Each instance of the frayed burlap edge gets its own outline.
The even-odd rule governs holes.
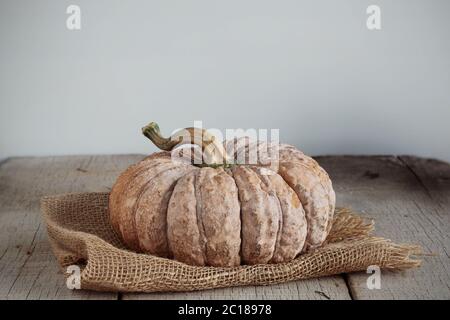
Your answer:
[[[172,260],[128,251],[114,232],[109,223],[107,207],[109,193],[85,193],[81,194],[68,194],[42,198],[41,206],[51,245],[58,262],[62,268],[75,264],[81,266],[81,288],[102,291],[143,292],[186,291],[248,285],[267,285],[310,278],[365,270],[371,265],[392,269],[405,269],[419,266],[421,262],[416,256],[422,253],[419,246],[394,243],[387,239],[371,236],[374,225],[373,221],[368,221],[347,209],[337,209],[330,234],[324,246],[301,256],[288,263],[232,267],[233,268],[199,267],[191,266]]]

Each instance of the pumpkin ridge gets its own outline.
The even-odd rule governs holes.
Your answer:
[[[169,241],[169,246],[176,260],[193,265],[206,265],[201,253],[200,232],[198,228],[197,219],[195,189],[195,177],[198,172],[198,169],[188,173],[177,181],[170,199],[167,214],[167,233]]]
[[[331,229],[334,212],[336,199],[334,190],[332,186],[332,182],[328,174],[325,169],[320,166],[316,160],[297,149],[293,146],[286,144],[282,144],[280,147],[280,152],[284,150],[288,151],[290,155],[294,154],[291,161],[295,163],[297,159],[298,163],[315,173],[318,176],[323,188],[327,191],[326,194],[328,198],[329,204],[329,215],[326,230],[328,234]],[[295,158],[300,156],[303,161],[299,159]],[[280,163],[285,162],[280,160]]]
[[[307,234],[307,224],[304,209],[296,193],[279,174],[266,175],[260,174],[262,180],[267,184],[277,197],[280,206],[281,212],[280,220],[282,224],[281,229],[280,238],[277,242],[271,262],[273,263],[277,263],[289,261],[300,253],[304,245]]]
[[[272,186],[271,183],[268,178],[259,171],[257,167],[252,167],[251,169],[256,173],[264,186],[265,186],[266,192],[270,193],[276,201],[278,210],[279,211],[278,218],[279,216],[278,222],[278,226],[277,233],[275,239],[276,239],[274,248],[272,254],[272,255],[269,261],[272,262],[275,254],[279,249],[281,239],[281,235],[283,231],[283,216],[284,214],[282,206],[279,198],[278,195]]]
[[[229,175],[232,179],[232,181],[233,181],[237,191],[237,199],[239,206],[239,217],[241,222],[240,226],[240,230],[239,234],[240,242],[239,257],[241,261],[243,256],[242,249],[243,236],[242,221],[242,207],[241,202],[239,196],[239,189],[235,179],[233,175],[233,171],[232,167],[230,168],[226,168],[224,169],[225,173]]]
[[[200,188],[202,205],[200,216],[206,240],[206,248],[205,250],[207,265],[214,266],[232,266],[239,265],[240,261],[239,250],[240,252],[240,215],[239,204],[237,200],[237,189],[231,177],[225,172],[223,168],[214,169],[210,168],[203,168],[202,173]],[[221,190],[221,192],[216,192],[216,190]]]
[[[184,165],[178,165],[158,172],[150,178],[141,191],[135,203],[134,212],[135,210],[134,218],[136,227],[138,225],[142,226],[142,228],[136,228],[136,232],[138,237],[138,242],[142,251],[146,252],[150,252],[160,256],[171,256],[169,249],[167,235],[167,207],[172,193],[176,183],[178,180],[193,170],[194,170],[194,167]],[[162,214],[165,215],[163,221],[165,234],[158,237],[158,241],[164,241],[163,248],[160,248],[161,252],[156,252],[154,247],[150,251],[146,243],[152,243],[152,238],[150,234],[151,229],[148,228],[149,224],[149,219]],[[174,178],[175,180],[164,191],[156,201],[152,198],[151,204],[155,203],[156,207],[148,207],[149,203],[148,203],[150,195],[155,194],[152,192],[146,197],[143,196],[152,191],[161,191],[157,188],[161,187],[161,183],[157,183],[154,181],[173,171],[178,171],[179,176]],[[161,239],[165,236],[165,241]],[[166,177],[168,180],[170,177]],[[151,211],[148,209],[154,209]],[[157,190],[152,190],[154,188]]]
[[[273,204],[272,201],[274,201],[278,212],[277,217],[278,217],[277,230],[274,239],[275,239],[273,248],[272,252],[270,256],[269,262],[271,262],[279,244],[281,234],[282,224],[282,220],[283,214],[281,206],[280,201],[276,193],[271,189],[270,184],[267,183],[262,179],[262,175],[258,172],[257,167],[251,165],[250,169],[254,171],[257,175],[260,182],[261,188],[267,195],[268,200],[268,204]]]
[[[334,213],[335,194],[332,186],[332,182],[327,172],[312,158],[304,154],[305,159],[309,160],[313,164],[313,168],[318,176],[323,188],[327,191],[326,194],[329,204],[329,215],[328,222],[326,228],[327,234],[331,230]]]
[[[290,176],[292,169],[300,163],[297,162],[283,162],[279,168],[279,175],[288,183],[298,196],[304,207],[307,220],[308,236],[303,251],[304,251],[310,248],[314,248],[320,245],[324,242],[327,235],[326,228],[330,216],[329,212],[329,203],[325,207],[316,202],[322,199],[322,195],[326,193],[326,189],[323,189],[322,185],[318,184],[317,181],[313,184],[314,188],[307,184],[306,190],[304,184],[312,179],[318,179],[313,172],[309,171],[309,175],[305,177],[297,176],[299,175]],[[317,185],[322,188],[318,190]],[[325,218],[325,224],[323,221]]]
[[[241,224],[242,236],[241,247],[242,245],[241,256],[243,261],[249,264],[266,263],[272,258],[276,240],[274,230],[274,224],[273,213],[266,209],[270,203],[268,195],[260,187],[261,182],[258,176],[247,166],[238,166],[233,169],[233,175],[238,187],[238,193],[241,205]]]
[[[140,250],[138,243],[134,218],[134,208],[137,198],[129,197],[130,193],[134,192],[137,194],[141,193],[147,181],[143,181],[143,185],[135,190],[132,189],[136,186],[136,183],[131,184],[125,186],[117,196],[118,205],[115,209],[119,211],[118,213],[118,217],[120,225],[120,234],[122,235],[122,239],[135,250]],[[141,170],[138,170],[136,174],[132,177],[132,181],[136,182],[136,179],[144,179],[141,174],[147,173],[151,169],[155,168],[159,166],[165,166],[170,164],[170,162],[159,162],[155,163],[145,163]],[[133,202],[131,206],[126,206],[126,201],[130,201],[130,198]]]
[[[132,236],[134,244],[132,245],[136,246],[139,251],[143,251],[142,247],[141,249],[140,243],[137,232],[136,221],[136,209],[142,194],[144,193],[147,187],[155,175],[151,175],[150,179],[149,179],[140,187],[136,197],[135,196],[133,204],[130,210],[131,213],[129,217],[131,222],[132,230],[133,235]],[[157,165],[149,167],[148,167],[139,174],[140,175],[147,173],[152,169],[155,169],[159,166]],[[164,171],[173,169],[170,167],[166,169],[163,169]],[[172,165],[174,164],[168,163],[166,164],[168,165]],[[127,217],[129,216],[123,215]]]
[[[200,246],[202,250],[203,261],[207,264],[207,258],[206,251],[207,243],[206,245],[207,239],[205,233],[203,221],[201,214],[202,212],[202,200],[200,187],[201,185],[201,176],[204,169],[199,169],[196,173],[194,177],[194,192],[196,200],[196,211],[197,223],[197,227],[199,231],[199,236]]]
[[[146,157],[139,162],[134,164],[129,167],[123,172],[121,173],[116,182],[112,187],[108,201],[109,203],[109,213],[112,226],[116,233],[122,235],[120,228],[120,211],[116,209],[120,202],[120,197],[117,197],[116,194],[120,194],[120,191],[125,188],[127,183],[129,179],[134,179],[138,174],[140,172],[146,169],[147,166],[142,166],[143,163],[149,166],[153,163],[146,163],[150,160],[161,157],[167,156],[167,152],[162,152],[158,152]]]

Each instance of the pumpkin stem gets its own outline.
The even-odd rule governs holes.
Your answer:
[[[165,138],[161,135],[159,126],[156,122],[152,122],[146,126],[142,128],[142,133],[153,142],[156,146],[162,150],[169,151],[171,151],[180,141],[172,140],[171,137],[167,138]]]
[[[216,141],[216,137],[208,132],[207,130],[193,127],[182,129],[174,133],[168,138],[162,137],[159,127],[157,123],[153,122],[142,128],[142,133],[154,143],[159,148],[166,151],[170,151],[177,146],[188,144],[201,146],[202,150],[204,163],[198,166],[209,166],[211,167],[226,166],[230,163],[226,152],[221,142]]]

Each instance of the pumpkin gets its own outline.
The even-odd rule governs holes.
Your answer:
[[[109,199],[109,213],[112,226],[118,235],[131,250],[173,259],[191,265],[224,267],[245,264],[278,263],[290,261],[300,254],[321,246],[329,233],[335,205],[335,195],[329,175],[312,159],[293,146],[282,144],[276,146],[277,157],[264,156],[263,149],[270,149],[269,143],[242,138],[220,143],[205,130],[190,128],[178,132],[168,138],[163,137],[157,124],[152,123],[143,128],[144,135],[163,151],[154,153],[133,165],[120,175],[113,187]],[[249,158],[251,153],[260,155],[255,162],[247,163],[240,160]],[[182,149],[175,148],[184,144],[196,145],[201,148]],[[184,156],[186,150],[193,151],[193,155]]]

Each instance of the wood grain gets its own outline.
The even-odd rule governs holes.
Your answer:
[[[402,156],[398,158],[414,173],[414,174],[431,198],[437,201],[444,209],[446,208],[449,212],[450,202],[450,164],[446,162],[434,159],[427,159],[408,156]]]
[[[368,290],[366,284],[368,274],[360,273],[294,282],[271,286],[238,287],[187,293],[125,294],[103,293],[67,290],[62,272],[58,267],[49,247],[45,228],[41,221],[38,202],[41,196],[51,194],[73,192],[108,191],[120,172],[132,163],[142,159],[142,155],[107,156],[79,156],[9,159],[0,164],[0,299],[229,299],[406,299],[410,298],[429,299],[450,299],[449,235],[450,199],[450,166],[446,163],[434,160],[411,157],[319,157],[318,161],[330,173],[340,206],[349,206],[376,220],[377,234],[399,242],[407,242],[421,244],[426,252],[438,254],[434,256],[426,256],[422,268],[403,272],[382,272],[381,290]]]
[[[434,171],[432,163],[428,163],[426,170],[416,173],[401,160],[395,157],[323,157],[318,159],[321,165],[329,172],[338,195],[338,205],[351,207],[376,221],[376,234],[389,238],[397,242],[415,243],[423,246],[425,253],[436,254],[436,256],[425,256],[422,268],[400,272],[392,272],[382,271],[381,284],[381,289],[368,290],[366,282],[369,275],[365,273],[349,274],[347,278],[352,298],[357,299],[450,299],[450,267],[448,254],[450,247],[449,206],[444,206],[430,196],[422,182],[418,180],[417,175],[423,176],[423,180],[430,186],[430,191],[436,188],[440,190],[439,198],[448,198],[448,188],[436,187],[436,178],[429,174]],[[445,171],[448,178],[450,170],[450,166],[440,166],[440,171]]]
[[[268,286],[253,286],[226,288],[193,292],[167,293],[141,294],[124,294],[121,299],[128,300],[207,300],[211,299],[216,300],[231,300],[235,299],[244,300],[264,300],[268,299],[273,300],[351,300],[345,281],[342,276],[334,276],[330,277],[317,279],[312,279]]]
[[[51,194],[88,191],[108,191],[117,175],[131,163],[136,161],[143,156],[83,156],[32,158],[14,158],[4,162],[0,168],[0,299],[117,299],[117,294],[70,290],[66,288],[64,277],[50,249],[45,228],[42,222],[39,205],[39,201],[42,196]]]

